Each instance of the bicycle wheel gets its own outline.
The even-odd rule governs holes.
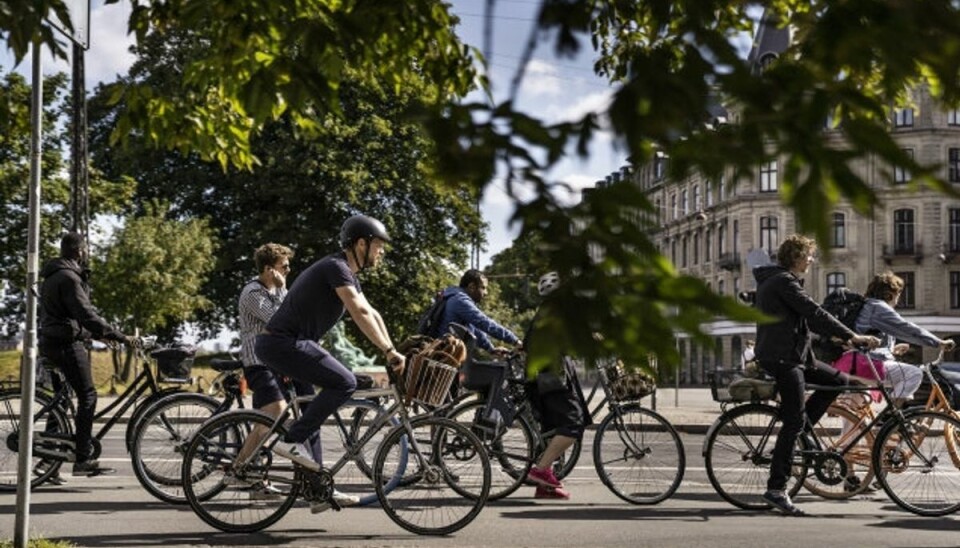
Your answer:
[[[635,504],[656,504],[672,496],[682,481],[685,469],[685,451],[679,436],[671,424],[660,415],[633,403],[611,412],[603,421],[597,430],[593,447],[594,464],[599,477],[612,492],[623,500]]]
[[[496,437],[472,429],[485,446],[491,464],[491,486],[488,500],[497,500],[510,495],[522,485],[534,460],[535,438],[531,426],[522,415],[516,417],[515,422],[510,428],[505,428]],[[471,401],[451,411],[448,417],[470,428],[474,423],[478,412],[485,408],[486,403],[481,401]]]
[[[65,454],[72,454],[72,450],[65,444],[59,443],[58,440],[72,440],[72,427],[66,416],[56,406],[40,414],[41,409],[52,400],[44,394],[38,393],[33,404],[34,416],[34,448],[31,461],[33,476],[30,487],[37,487],[57,473],[64,460],[43,456],[43,450]],[[20,416],[22,400],[20,390],[0,393],[0,492],[16,492],[17,486],[19,456]],[[50,436],[50,441],[37,440],[40,434]]]
[[[426,416],[413,419],[409,424],[396,427],[390,432],[377,452],[374,469],[376,491],[384,511],[399,526],[413,533],[423,535],[446,535],[459,530],[472,522],[485,505],[490,489],[490,468],[489,459],[482,443],[466,426],[446,418]],[[402,474],[404,480],[389,492],[384,488],[388,479]],[[403,458],[404,439],[409,441],[409,460]]]
[[[870,487],[874,477],[871,453],[875,438],[874,433],[868,429],[853,447],[847,447],[857,435],[869,426],[869,421],[849,408],[841,405],[834,404],[829,407],[827,412],[814,427],[825,451],[836,453],[845,451],[844,460],[847,466],[846,478],[841,472],[836,461],[825,461],[819,467],[808,462],[808,473],[804,481],[804,487],[812,493],[827,499],[847,499],[862,493]],[[851,477],[856,477],[855,482],[847,481]]]
[[[141,421],[145,414],[154,405],[162,399],[171,395],[179,393],[184,393],[184,390],[178,386],[162,388],[154,392],[150,392],[148,396],[136,402],[130,415],[125,431],[125,440],[127,451],[131,451],[137,430]]]
[[[182,480],[184,494],[192,510],[205,522],[215,528],[227,532],[255,532],[270,526],[283,517],[296,501],[301,479],[292,462],[269,451],[277,438],[286,434],[282,426],[255,450],[248,447],[248,451],[255,451],[245,468],[234,470],[234,462],[245,442],[257,426],[265,432],[275,422],[267,415],[257,411],[235,410],[212,418],[194,433],[184,457]]]
[[[580,456],[582,448],[582,439],[575,439],[574,443],[556,460],[553,466],[555,478],[562,480],[567,477],[575,468]],[[543,439],[543,447],[546,448],[552,439],[552,435]]]
[[[220,404],[218,400],[203,394],[182,392],[170,395],[160,400],[144,413],[134,437],[131,453],[131,459],[135,475],[143,487],[152,495],[162,501],[173,504],[186,504],[181,482],[183,455],[190,438],[203,422],[211,417]]]
[[[777,408],[766,405],[743,405],[732,409],[722,415],[711,428],[705,441],[704,457],[707,475],[713,487],[721,497],[737,507],[752,510],[761,510],[769,507],[761,498],[766,489],[773,449],[780,429],[780,423]],[[807,472],[806,465],[800,460],[795,462],[787,487],[788,492],[792,497],[800,489]],[[806,436],[799,436],[798,441],[802,448],[807,448]]]
[[[386,436],[400,422],[396,417],[392,417],[386,422],[379,425],[376,431],[370,430],[386,411],[383,407],[368,400],[349,400],[324,422],[320,430],[319,446],[315,445],[321,454],[317,455],[321,464],[331,469],[335,477],[335,486],[338,491],[360,497],[359,505],[366,505],[378,500],[373,481],[374,475],[374,459],[376,451]],[[389,491],[401,480],[403,470],[398,475],[388,478],[384,489]],[[405,459],[407,447],[405,438],[399,448],[399,456]],[[351,456],[340,463],[348,450]]]
[[[902,422],[894,419],[881,430],[876,439],[873,450],[873,467],[879,471],[877,478],[884,490],[892,500],[907,511],[924,516],[943,516],[957,511],[960,507],[960,471],[953,462],[947,440],[960,426],[960,421],[952,416],[935,412],[919,411],[907,415]]]

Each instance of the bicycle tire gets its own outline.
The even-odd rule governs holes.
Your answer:
[[[275,439],[266,440],[244,471],[237,475],[232,472],[233,463],[247,437],[256,425],[269,429],[275,420],[262,412],[248,410],[235,410],[213,417],[197,430],[191,440],[184,458],[182,480],[185,497],[194,513],[209,525],[224,532],[247,533],[263,530],[281,519],[297,501],[302,473],[292,463],[269,450]],[[277,492],[270,498],[253,497],[258,484],[271,486]],[[278,427],[273,437],[285,436],[285,429]]]
[[[406,530],[419,535],[448,535],[461,529],[473,521],[485,505],[490,489],[490,468],[489,459],[481,441],[465,426],[447,418],[423,416],[396,427],[389,433],[377,452],[374,471],[377,494],[383,509],[394,523]],[[384,488],[387,478],[403,475],[404,479],[414,478],[414,481],[403,481],[388,493]],[[408,462],[402,462],[400,447],[404,438],[410,440]],[[448,448],[447,443],[461,444],[455,451]],[[428,438],[428,443],[418,442]]]
[[[535,434],[524,416],[520,415],[515,418],[515,424],[502,430],[495,436],[477,434],[487,451],[491,466],[491,487],[488,500],[498,500],[506,497],[513,493],[523,484],[534,461]],[[485,408],[486,402],[474,400],[459,406],[451,411],[446,417],[471,427],[478,411]]]
[[[0,396],[0,492],[13,492],[17,491],[19,458],[20,412],[22,403],[21,394],[18,390],[3,392]],[[72,439],[72,424],[58,407],[52,407],[42,414],[38,415],[43,406],[51,402],[53,398],[43,393],[36,393],[34,405],[34,433],[45,431],[63,434]],[[34,476],[29,483],[33,489],[41,485],[57,473],[62,465],[63,460],[37,456],[37,442],[34,438],[34,449],[31,467]],[[63,451],[68,449],[54,442],[43,444],[47,449]]]
[[[346,448],[359,452],[334,473],[335,486],[338,491],[359,497],[358,505],[363,506],[379,501],[374,485],[374,460],[377,449],[392,429],[401,423],[395,416],[379,426],[378,432],[369,433],[369,427],[387,411],[382,406],[369,400],[359,400],[353,399],[346,402],[322,424],[320,431],[320,442],[322,449],[322,463],[326,466],[337,466]],[[389,478],[383,487],[388,493],[401,481],[403,470],[399,474]],[[406,440],[403,440],[400,457],[406,459]],[[357,446],[358,442],[369,434],[369,438],[361,448]]]
[[[593,446],[594,465],[598,475],[606,487],[620,498],[633,504],[645,505],[659,503],[673,495],[681,484],[685,470],[685,453],[682,441],[673,426],[662,416],[637,404],[630,404],[610,413],[598,427]]]
[[[172,386],[170,387],[163,387],[158,390],[150,392],[147,397],[139,399],[134,405],[127,423],[124,435],[126,449],[129,453],[132,448],[138,426],[144,415],[152,406],[165,397],[178,393],[186,393],[180,386]]]
[[[135,435],[130,454],[135,476],[146,491],[159,500],[172,504],[186,504],[182,483],[182,471],[183,455],[192,435],[219,407],[221,402],[207,395],[187,392],[182,392],[169,395],[154,403],[143,415]]]
[[[960,421],[954,416],[932,411],[920,411],[907,414],[903,420],[892,419],[878,432],[873,451],[873,464],[879,483],[890,498],[900,507],[912,513],[923,516],[944,516],[960,510],[960,475],[952,457],[948,437],[960,428]]]
[[[811,493],[826,499],[839,500],[851,498],[865,492],[873,482],[874,470],[872,463],[872,449],[875,439],[873,431],[867,431],[858,441],[856,446],[846,449],[847,476],[854,475],[859,479],[858,485],[846,487],[846,481],[831,485],[820,481],[816,474],[816,468],[808,465],[808,473],[804,481],[804,487]],[[815,427],[818,437],[827,451],[834,450],[838,452],[846,446],[853,437],[844,436],[845,422],[858,432],[867,426],[867,421],[846,407],[834,404],[829,407],[827,411]]]
[[[769,507],[761,498],[766,489],[766,483],[769,476],[770,460],[775,443],[774,437],[779,428],[779,417],[777,408],[763,404],[749,404],[736,407],[722,414],[708,432],[703,451],[707,476],[712,486],[723,499],[740,508],[750,510],[763,510]],[[805,462],[795,462],[787,488],[788,493],[793,496],[799,491],[807,472]],[[808,443],[806,436],[799,436],[798,441],[804,449]]]

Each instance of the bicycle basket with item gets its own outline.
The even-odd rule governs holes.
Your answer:
[[[617,401],[623,401],[638,400],[657,391],[655,377],[637,369],[628,369],[620,359],[600,367],[601,371],[605,376],[612,398]]]
[[[196,347],[189,345],[180,344],[155,350],[149,354],[157,363],[159,380],[163,382],[177,382],[181,383],[190,381],[191,374],[191,370],[196,352]]]
[[[442,404],[450,393],[450,388],[466,355],[466,351],[462,342],[450,335],[445,335],[428,344],[411,358],[405,374],[406,397],[408,401],[414,401],[429,406],[434,406]]]
[[[718,369],[709,373],[709,379],[713,400],[719,402],[745,402],[769,400],[774,398],[776,394],[776,386],[773,380],[761,377],[746,377],[741,371],[730,369]]]

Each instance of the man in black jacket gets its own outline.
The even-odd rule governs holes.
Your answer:
[[[780,413],[783,424],[774,448],[767,490],[762,497],[768,504],[788,515],[804,515],[790,500],[786,490],[795,443],[804,426],[804,412],[812,425],[818,421],[839,393],[835,391],[816,391],[804,404],[805,382],[822,385],[844,385],[849,383],[848,376],[817,360],[811,351],[810,328],[823,336],[833,336],[852,345],[874,347],[880,343],[875,337],[856,334],[819,306],[804,290],[802,276],[813,262],[816,245],[814,241],[801,235],[793,235],[779,246],[776,266],[766,266],[753,269],[757,282],[756,307],[765,314],[779,320],[775,323],[757,325],[756,357],[762,369],[774,377],[781,400]]]
[[[77,395],[76,432],[76,461],[73,467],[73,476],[93,476],[113,472],[110,468],[101,467],[97,460],[92,459],[92,430],[97,398],[85,343],[91,339],[120,342],[135,346],[137,341],[135,337],[124,335],[101,318],[90,302],[87,281],[88,271],[83,268],[87,253],[83,235],[72,232],[65,235],[60,242],[61,257],[48,262],[40,272],[41,279],[39,345],[40,355],[58,368]]]

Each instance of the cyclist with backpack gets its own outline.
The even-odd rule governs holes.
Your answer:
[[[526,394],[540,418],[541,427],[544,432],[553,430],[555,433],[535,464],[530,469],[526,480],[536,485],[535,498],[565,500],[570,498],[570,493],[564,489],[564,485],[554,474],[553,465],[576,440],[582,438],[585,426],[584,407],[571,378],[566,375],[562,377],[551,371],[542,371],[526,385]],[[556,290],[560,284],[558,272],[550,272],[542,275],[538,282],[538,292],[544,299]],[[529,339],[534,335],[531,328],[526,335],[524,344],[527,348]],[[535,324],[535,317],[530,324]]]
[[[940,339],[927,330],[904,318],[894,309],[904,288],[904,281],[891,272],[885,272],[874,276],[867,289],[863,306],[856,319],[855,328],[858,333],[877,333],[881,340],[881,344],[870,352],[870,359],[880,364],[879,372],[892,387],[892,394],[899,405],[912,398],[922,382],[923,374],[920,369],[908,363],[900,362],[897,358],[909,350],[909,344],[897,344],[898,340],[930,347],[938,347],[948,351],[954,348],[954,341]],[[855,373],[862,376],[873,377],[868,365],[866,371],[859,367]]]
[[[464,273],[458,286],[451,286],[444,290],[441,297],[443,309],[440,322],[429,333],[423,333],[436,339],[447,332],[451,323],[455,323],[465,326],[477,339],[478,347],[488,351],[496,350],[491,342],[490,337],[522,348],[520,339],[513,332],[499,324],[481,311],[478,306],[487,294],[487,279],[480,270],[470,269]]]
[[[788,515],[803,516],[803,512],[794,505],[786,491],[795,444],[807,418],[812,425],[818,421],[839,393],[834,391],[817,391],[805,401],[805,383],[840,386],[851,382],[847,375],[816,359],[811,350],[811,329],[823,336],[831,336],[851,345],[875,347],[880,343],[875,337],[856,334],[822,308],[804,291],[802,278],[814,260],[816,242],[800,234],[787,237],[777,251],[777,265],[757,267],[753,272],[757,281],[756,308],[777,321],[757,324],[756,357],[762,369],[774,378],[781,399],[780,414],[783,423],[774,448],[766,491],[762,497],[770,506]]]

